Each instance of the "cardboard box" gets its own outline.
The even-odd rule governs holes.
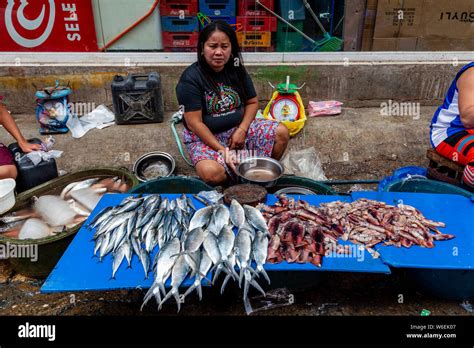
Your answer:
[[[473,49],[474,41],[474,0],[378,0],[375,28],[372,43],[372,50],[395,51],[401,50],[412,51],[438,51],[443,50],[450,51],[457,50],[464,51]]]

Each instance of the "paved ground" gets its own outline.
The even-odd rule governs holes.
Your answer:
[[[344,109],[342,116],[310,119],[301,134],[291,140],[290,149],[300,149],[314,146],[320,157],[327,177],[333,179],[375,179],[388,175],[396,168],[409,165],[426,165],[425,152],[428,147],[428,124],[435,107],[421,107],[420,118],[404,116],[380,116],[380,108]],[[293,304],[256,313],[262,315],[419,315],[424,308],[434,315],[473,315],[460,305],[462,301],[442,300],[426,293],[400,272],[390,275],[374,275],[339,273],[311,273],[312,279],[278,279],[273,275],[273,288],[287,288],[294,300]],[[143,311],[139,311],[144,293],[140,290],[108,292],[93,292],[69,294],[38,294],[42,281],[25,278],[13,272],[4,261],[0,261],[0,314],[7,315],[157,315],[156,306],[150,303]],[[102,130],[93,130],[81,139],[74,139],[69,135],[58,135],[56,148],[64,151],[63,157],[58,161],[59,168],[70,172],[96,166],[124,166],[130,169],[137,158],[145,152],[159,150],[171,153],[177,159],[177,174],[195,174],[179,156],[176,146],[170,136],[169,123],[153,125],[117,126]],[[216,314],[245,315],[241,294],[238,288],[230,287],[222,297],[216,289],[205,289],[203,302],[199,302],[196,296],[190,296],[179,315],[209,315]],[[38,136],[36,123],[33,115],[14,115],[20,127],[27,137]],[[171,300],[159,314],[176,315],[176,305]],[[255,298],[252,303],[257,306]]]

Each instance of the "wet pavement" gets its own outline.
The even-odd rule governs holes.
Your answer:
[[[335,316],[358,315],[406,315],[419,316],[424,309],[430,311],[431,315],[450,316],[473,316],[472,307],[469,302],[441,299],[431,295],[410,282],[403,272],[398,271],[390,275],[325,272],[299,272],[288,278],[271,272],[272,286],[266,288],[270,295],[282,290],[275,289],[287,289],[286,296],[280,301],[270,298],[266,303],[269,309],[256,311],[251,315],[288,315]],[[171,298],[158,313],[156,303],[152,300],[140,311],[145,291],[140,289],[103,292],[93,292],[41,294],[39,289],[44,281],[24,277],[14,273],[5,261],[0,261],[0,315],[29,316],[72,316],[79,315],[108,316],[129,316],[178,315],[183,316],[208,315],[219,315],[246,316],[241,291],[236,284],[230,283],[222,296],[220,292],[220,281],[215,287],[203,289],[203,300],[200,301],[195,293],[187,297],[178,314],[175,301]],[[257,292],[250,292],[251,303],[254,310],[263,305]],[[272,308],[272,304],[281,306]]]

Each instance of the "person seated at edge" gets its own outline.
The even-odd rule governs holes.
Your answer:
[[[438,153],[451,160],[459,163],[465,166],[462,179],[465,187],[470,190],[474,190],[474,61],[465,66],[459,71],[451,85],[446,95],[443,105],[438,108],[434,115],[430,128],[430,137],[431,143]]]
[[[10,114],[7,109],[4,105],[0,103],[0,125],[2,125],[18,143],[19,146],[24,153],[28,153],[40,149],[40,145],[36,144],[32,144],[28,143],[21,133],[13,118]],[[17,175],[17,169],[14,163],[14,159],[12,154],[8,148],[4,144],[0,143],[0,179],[11,178],[16,179]]]
[[[289,140],[289,131],[285,125],[274,121],[255,118],[259,107],[257,95],[250,77],[245,69],[234,29],[224,21],[217,21],[209,24],[202,30],[199,36],[197,51],[198,61],[189,66],[183,73],[176,88],[178,102],[184,109],[184,140],[191,160],[200,178],[210,185],[221,185],[226,183],[229,177],[233,178],[238,160],[230,154],[240,151],[244,153],[281,159]]]

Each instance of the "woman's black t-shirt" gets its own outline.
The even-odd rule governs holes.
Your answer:
[[[206,79],[197,62],[187,68],[183,73],[176,88],[177,99],[180,105],[184,106],[184,112],[202,110],[202,118],[203,122],[210,130],[214,134],[221,133],[239,125],[242,120],[244,115],[245,101],[242,101],[236,86],[232,86],[226,77],[224,73],[213,73],[212,76],[218,87],[219,95],[214,91],[211,85]],[[257,95],[254,87],[249,75],[247,73],[243,82],[247,100],[253,98]],[[187,129],[186,122],[183,123]]]

